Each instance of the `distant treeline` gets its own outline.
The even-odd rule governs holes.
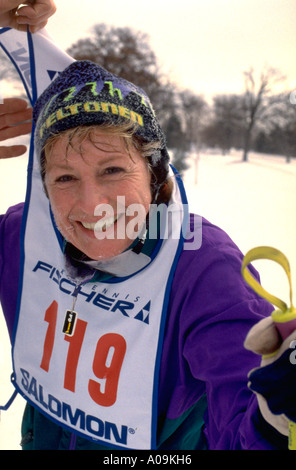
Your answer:
[[[149,95],[159,120],[166,134],[168,147],[173,151],[179,168],[186,167],[186,154],[192,151],[198,152],[202,149],[210,147],[220,149],[222,154],[227,153],[231,148],[242,149],[242,160],[247,161],[250,150],[272,154],[283,155],[288,159],[296,156],[296,104],[290,98],[292,90],[284,90],[285,79],[277,69],[268,67],[261,71],[256,71],[250,68],[243,73],[244,92],[240,94],[221,94],[214,96],[210,103],[202,96],[190,90],[183,90],[175,86],[161,70],[156,57],[149,44],[149,36],[133,29],[108,26],[102,23],[94,26],[88,37],[80,39],[68,49],[68,53],[77,60],[90,60],[143,88]],[[12,71],[6,65],[0,67],[0,79],[19,79],[11,75]]]

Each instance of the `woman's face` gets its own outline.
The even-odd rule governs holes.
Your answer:
[[[74,141],[72,146],[67,148],[68,139],[66,134],[55,142],[47,159],[45,178],[45,183],[56,223],[63,236],[73,245],[93,260],[103,260],[119,254],[129,247],[144,223],[151,202],[150,175],[147,162],[134,147],[128,154],[123,137],[106,135],[96,131],[91,140],[83,140],[82,147]]]

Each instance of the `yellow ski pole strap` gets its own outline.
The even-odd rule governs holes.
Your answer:
[[[287,312],[288,308],[287,304],[277,297],[273,295],[266,291],[252,275],[248,269],[247,270],[247,265],[256,260],[263,259],[271,260],[276,262],[282,266],[285,271],[288,278],[289,285],[290,291],[290,298],[291,310],[293,310],[292,299],[292,288],[290,267],[289,262],[285,255],[280,251],[272,247],[266,246],[259,246],[248,251],[244,258],[242,265],[241,271],[243,276],[246,281],[253,289],[256,293],[267,300],[272,304],[276,306],[283,312]]]
[[[281,310],[276,310],[272,313],[272,317],[283,339],[289,335],[291,331],[296,330],[296,311],[293,306],[292,299],[292,287],[290,267],[289,262],[285,255],[280,251],[272,247],[266,246],[259,246],[248,251],[243,260],[241,271],[245,280],[256,293],[267,300],[272,304],[278,307]],[[290,294],[290,308],[288,308],[287,304],[280,299],[266,291],[251,274],[247,267],[251,262],[260,259],[265,259],[274,261],[282,266],[288,278]],[[289,421],[289,450],[296,450],[296,423]]]

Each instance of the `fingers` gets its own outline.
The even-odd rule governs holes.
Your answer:
[[[30,26],[30,32],[32,33],[36,32],[41,29],[47,24],[47,20],[54,14],[56,10],[56,6],[52,0],[36,0],[35,2],[29,5],[22,6],[17,10],[16,17],[16,21],[19,26],[19,30],[28,25]]]
[[[26,146],[22,145],[15,145],[13,146],[0,146],[0,159],[6,158],[10,158],[17,157],[23,155],[26,151],[27,150]]]
[[[0,0],[0,26],[14,28],[20,31],[26,31],[29,24],[31,34],[41,29],[46,25],[48,20],[56,11],[56,7],[53,0],[26,0],[24,4],[19,0]]]
[[[20,6],[17,11],[18,16],[21,18],[23,17],[29,20],[34,24],[40,21],[46,20],[56,12],[56,6],[52,0],[34,0],[36,1],[26,2],[25,6]]]
[[[30,133],[32,128],[31,118],[32,120],[32,109],[27,107],[27,101],[17,98],[10,98],[5,100],[0,106],[0,141],[16,137]],[[8,158],[22,155],[26,150],[26,146],[22,145],[14,145],[10,146],[0,146],[0,158]]]
[[[27,123],[23,123],[15,125],[11,127],[7,127],[3,129],[0,130],[0,141],[4,141],[4,140],[24,135],[28,134],[31,132],[32,126],[31,122]]]
[[[26,101],[18,98],[10,98],[4,100],[3,104],[0,104],[0,140],[3,140],[21,135],[24,135],[31,132],[32,124],[31,125],[32,113],[32,109],[27,107]]]
[[[18,0],[0,0],[0,12],[2,13],[7,12],[13,9],[15,9],[22,3]]]
[[[2,102],[4,103],[0,103],[0,116],[1,114],[10,113],[14,113],[19,111],[24,110],[27,108],[27,104],[26,100],[19,98],[7,98]]]
[[[9,27],[17,29],[23,29],[27,28],[25,26],[21,26],[19,27],[16,21],[16,16],[18,8],[22,1],[18,0],[0,0],[0,26],[3,27]],[[33,0],[28,0],[28,3],[32,1],[35,1]]]
[[[31,121],[32,117],[32,109],[28,108],[29,109],[22,110],[20,111],[7,113],[0,115],[0,132],[4,129],[12,126],[16,126],[26,121]],[[30,125],[31,127],[31,122]]]

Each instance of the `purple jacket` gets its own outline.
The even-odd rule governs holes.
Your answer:
[[[247,286],[240,273],[243,255],[225,232],[203,219],[201,247],[195,251],[186,250],[182,252],[177,266],[171,290],[160,372],[158,413],[161,432],[177,423],[186,422],[186,433],[194,429],[194,422],[185,419],[190,411],[205,397],[207,405],[201,428],[202,437],[208,449],[265,449],[282,448],[282,438],[263,420],[258,409],[256,397],[247,387],[247,373],[259,364],[261,358],[244,349],[243,342],[250,328],[264,316],[269,315],[274,308],[260,298]],[[0,267],[0,299],[10,335],[12,335],[17,299],[20,256],[20,232],[23,203],[9,209],[7,213],[0,218],[0,240],[1,244]]]

